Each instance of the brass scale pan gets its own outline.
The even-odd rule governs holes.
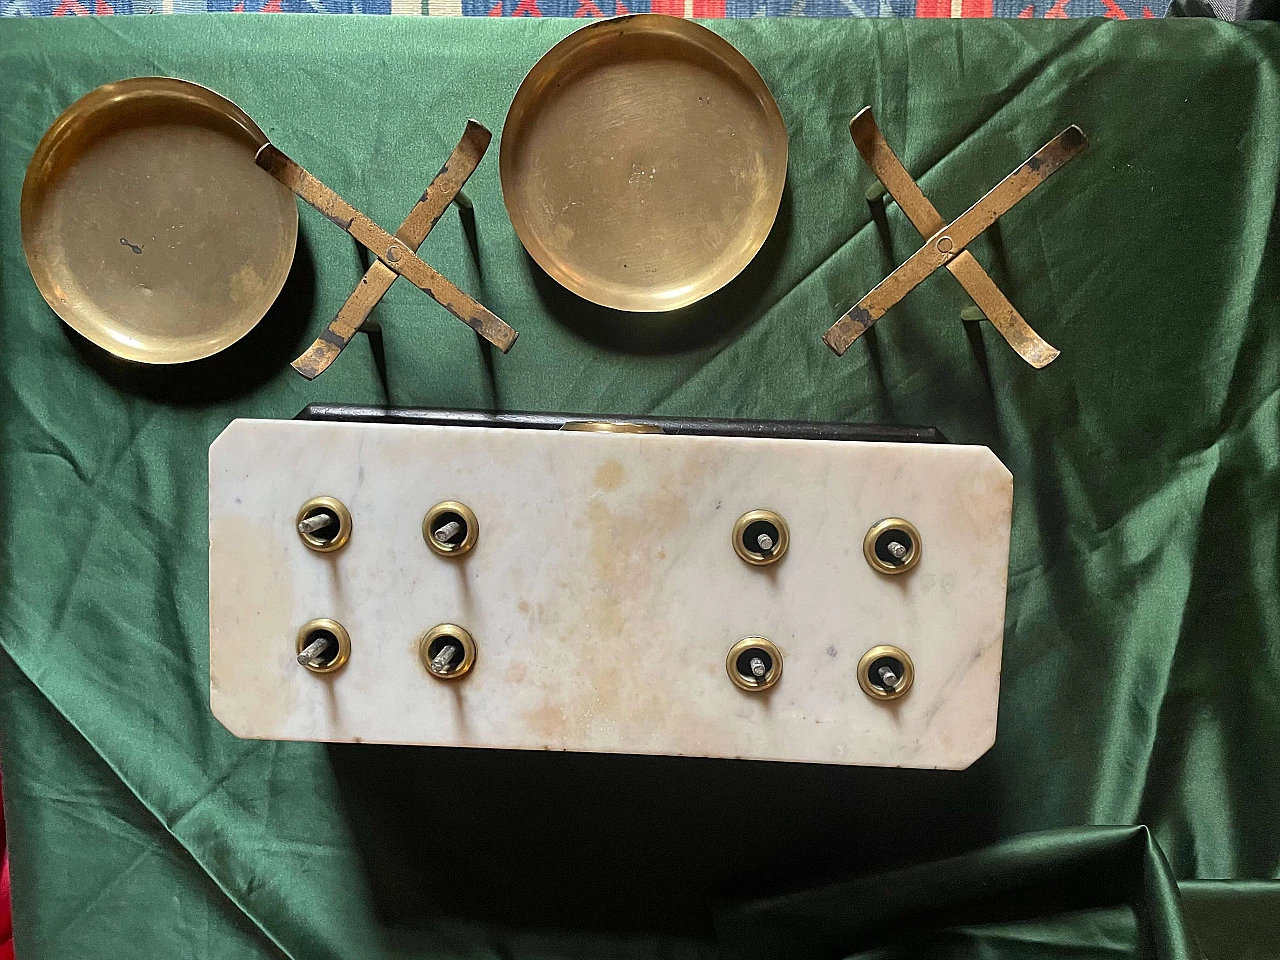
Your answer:
[[[22,245],[36,285],[50,306],[68,325],[105,350],[130,360],[161,365],[197,360],[226,348],[251,330],[278,296],[293,261],[299,219],[293,195],[254,164],[255,152],[268,138],[234,103],[197,84],[169,78],[143,77],[107,84],[88,93],[60,115],[41,140],[26,173],[20,203]]]
[[[684,307],[717,290],[739,273],[760,249],[776,218],[786,177],[787,134],[779,109],[757,71],[730,43],[696,23],[660,15],[638,15],[597,22],[560,41],[533,67],[520,86],[504,124],[499,163],[504,200],[517,235],[537,264],[554,279],[586,300],[623,311],[653,312]],[[45,133],[27,170],[20,205],[23,248],[38,289],[59,317],[99,347],[128,360],[169,365],[207,357],[237,342],[257,324],[283,288],[294,255],[299,217],[293,195],[253,163],[267,136],[238,106],[205,87],[172,78],[142,77],[106,84],[78,99]]]
[[[500,149],[501,184],[511,222],[527,251],[545,272],[582,298],[620,310],[650,312],[672,310],[692,304],[730,282],[761,248],[776,218],[786,178],[788,143],[783,117],[763,80],[748,60],[719,35],[691,21],[660,15],[638,15],[595,23],[558,42],[525,77],[507,114]]]

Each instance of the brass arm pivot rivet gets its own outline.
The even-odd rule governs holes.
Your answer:
[[[922,542],[919,532],[911,523],[901,518],[893,517],[879,521],[870,528],[864,538],[863,547],[864,557],[872,568],[880,573],[891,575],[903,573],[913,568],[919,561],[922,551]]]
[[[471,634],[461,627],[449,622],[434,627],[422,636],[419,642],[419,657],[423,666],[433,678],[446,681],[457,680],[469,673],[476,662],[477,647]]]
[[[775,563],[785,555],[789,544],[789,530],[786,521],[778,514],[769,510],[754,510],[740,516],[734,526],[732,534],[732,545],[738,556],[749,564],[761,566]]]
[[[880,645],[867,650],[858,663],[858,683],[865,694],[879,700],[895,700],[905,695],[911,688],[914,678],[914,668],[911,658],[901,648],[890,645]]]
[[[295,651],[297,662],[311,672],[319,674],[333,673],[343,667],[349,659],[351,648],[350,636],[341,624],[329,618],[318,618],[305,623],[297,634]]]
[[[458,557],[472,550],[478,540],[479,526],[477,517],[469,507],[457,501],[446,501],[435,504],[425,515],[422,526],[422,532],[425,542],[436,554],[446,557]]]
[[[779,648],[770,640],[760,637],[748,637],[738,641],[730,648],[726,660],[727,672],[736,686],[750,692],[763,691],[775,685],[781,677],[783,669],[783,655]]]
[[[309,549],[319,552],[331,552],[341,549],[347,542],[352,532],[352,517],[345,505],[333,497],[321,496],[306,501],[298,511],[295,521],[298,535]]]

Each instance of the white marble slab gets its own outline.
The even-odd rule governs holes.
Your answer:
[[[989,748],[995,738],[1012,496],[1012,476],[987,448],[970,446],[609,434],[512,429],[237,420],[210,447],[210,651],[212,711],[231,732],[249,738],[399,743],[725,757],[954,769],[965,768]],[[861,553],[865,531],[884,516],[904,516],[920,530],[924,549],[917,568],[893,578],[872,571]],[[417,638],[439,622],[455,622],[472,632],[480,651],[472,674],[449,684],[431,678],[417,660]],[[753,508],[775,509],[790,523],[789,553],[772,567],[750,567],[734,553],[729,538],[736,518]],[[443,559],[425,546],[420,527],[426,509],[448,498],[468,504],[480,518],[480,542],[464,559]],[[350,661],[335,675],[315,676],[295,662],[295,636],[303,623],[318,616],[339,620],[353,638]],[[887,704],[866,696],[856,680],[859,657],[882,642],[901,646],[915,660],[914,688]],[[354,515],[350,542],[332,555],[307,550],[294,530],[300,504],[316,495],[336,496]],[[766,636],[785,652],[783,677],[765,694],[742,691],[726,675],[725,655],[735,640]]]

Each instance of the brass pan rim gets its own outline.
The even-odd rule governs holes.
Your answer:
[[[63,168],[50,171],[50,164],[69,137],[92,117],[134,99],[163,97],[190,102],[193,107],[216,110],[260,146],[269,142],[267,136],[244,110],[221,94],[201,84],[180,78],[160,76],[139,76],[112,81],[89,90],[62,111],[42,136],[27,166],[20,196],[20,232],[24,257],[34,281],[45,302],[63,322],[98,347],[122,359],[149,365],[174,365],[201,360],[227,349],[254,330],[283,288],[285,279],[266,297],[260,315],[233,338],[205,341],[186,352],[158,355],[153,351],[134,349],[104,334],[99,326],[89,322],[53,292],[55,282],[40,257],[37,226],[44,195]],[[296,252],[298,225],[296,205],[291,205],[292,215],[287,224],[287,262],[291,264]]]
[[[523,79],[506,113],[499,150],[499,176],[505,206],[518,239],[537,265],[559,284],[586,300],[608,308],[640,314],[663,313],[684,308],[711,295],[737,277],[759,253],[775,224],[785,190],[789,157],[788,136],[785,121],[769,87],[754,65],[730,42],[712,30],[690,19],[646,12],[594,21],[558,41],[536,62]],[[760,215],[747,242],[725,257],[711,278],[689,283],[662,295],[645,296],[597,279],[560,262],[525,216],[521,201],[522,188],[515,166],[520,134],[540,108],[544,92],[561,73],[573,74],[576,59],[594,45],[620,34],[624,30],[671,36],[712,56],[746,89],[750,91],[768,120],[768,145],[775,153],[768,193],[758,206],[768,216]]]

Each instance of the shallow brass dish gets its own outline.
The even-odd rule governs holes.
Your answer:
[[[109,83],[86,94],[60,115],[41,140],[28,167],[20,200],[22,246],[36,285],[52,309],[74,329],[105,350],[129,360],[157,364],[179,363],[208,357],[237,341],[255,326],[280,293],[293,260],[299,218],[293,194],[254,164],[255,152],[268,138],[241,109],[209,89],[178,79],[147,77]]]
[[[709,295],[737,275],[761,248],[776,218],[786,179],[788,145],[785,124],[771,93],[753,66],[729,43],[706,28],[680,18],[649,14],[600,21],[577,31],[554,46],[525,77],[508,112],[500,143],[500,173],[504,199],[517,235],[535,261],[553,278],[584,299],[620,310],[651,312],[680,308]]]

